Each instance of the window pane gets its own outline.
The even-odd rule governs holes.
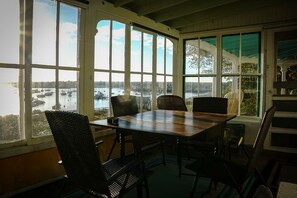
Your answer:
[[[0,91],[1,95],[0,112],[0,143],[6,143],[15,141],[25,138],[21,133],[20,128],[20,99],[19,78],[21,70],[15,69],[8,69],[0,68]]]
[[[173,92],[172,91],[173,85],[172,80],[172,76],[166,76],[166,94],[172,94]]]
[[[243,74],[256,74],[261,72],[260,67],[260,34],[258,33],[252,33],[250,34],[243,34],[242,37],[242,50],[241,65],[242,65],[241,69]]]
[[[244,95],[241,107],[241,115],[254,116],[258,116],[257,114],[259,106],[260,98],[260,93],[259,89],[260,85],[260,77],[254,76],[244,76],[243,78],[242,76],[241,85],[242,90],[244,93]]]
[[[216,96],[216,92],[215,94],[216,88],[215,77],[200,77],[199,79],[199,83],[198,96],[201,97],[212,97]]]
[[[164,74],[164,53],[165,47],[164,49],[165,44],[165,40],[164,37],[160,36],[157,36],[157,73],[160,74]]]
[[[130,57],[131,63],[131,71],[134,72],[140,72],[141,70],[141,36],[141,32],[133,30],[131,30],[131,59]]]
[[[64,66],[68,66],[77,67],[78,53],[77,55],[78,49],[78,13],[79,9],[76,8],[65,4],[61,3],[60,9],[60,13],[59,46],[59,65]]]
[[[161,95],[164,95],[164,76],[158,75],[157,74],[156,81],[157,79],[156,86],[156,95],[157,97]]]
[[[141,95],[141,88],[142,90],[141,81],[141,75],[139,74],[131,74],[131,78],[130,76],[131,82],[130,84],[131,88],[131,93],[129,94],[134,95],[138,96]]]
[[[234,74],[239,73],[239,65],[240,45],[240,35],[228,35],[222,37],[222,73],[224,74],[229,73]]]
[[[239,114],[240,112],[240,106],[242,102],[243,94],[239,88],[239,77],[237,76],[229,76],[227,77],[223,77],[222,80],[222,92],[221,96],[227,98],[228,100],[228,113],[233,114]]]
[[[77,112],[78,108],[78,72],[76,71],[70,71],[60,70],[59,73],[59,97],[60,109],[63,110]]]
[[[100,21],[97,25],[97,33],[95,37],[95,56],[94,54],[95,62],[95,69],[109,69],[109,65],[110,49],[109,51],[110,43],[110,21],[108,20],[102,20],[104,21]]]
[[[95,115],[95,119],[103,119],[107,117],[108,116],[109,102],[109,73],[107,72],[95,72],[94,81],[94,106],[95,110],[94,111]]]
[[[55,70],[47,69],[39,69],[33,68],[32,71],[32,127],[32,136],[35,137],[47,135],[51,135],[51,131],[44,113],[45,110],[52,110],[56,103],[55,79]]]
[[[112,26],[113,24],[112,33],[112,68],[113,70],[117,70],[124,71],[125,53],[125,25],[121,23],[113,21]]]
[[[143,33],[143,70],[144,72],[148,72],[152,73],[152,53],[153,46],[152,48],[153,40],[153,36],[149,34]]]
[[[5,0],[1,0],[0,3],[0,25],[1,29],[0,34],[0,63],[19,63],[19,25],[20,27],[19,18],[19,14],[20,10],[19,5],[19,1]]]
[[[213,74],[217,72],[215,72],[216,62],[217,52],[216,41],[216,37],[211,37],[209,38],[201,38],[200,40],[199,53],[200,57],[199,58],[200,62],[199,66],[200,70],[200,74]]]
[[[151,109],[151,103],[152,99],[151,101],[152,93],[152,75],[143,75],[143,88],[142,92],[143,96],[142,106],[141,107],[142,111],[150,111]]]
[[[185,100],[188,110],[191,110],[192,108],[193,97],[197,97],[198,95],[198,77],[185,77],[184,84],[184,96]]]
[[[112,73],[112,80],[111,78],[112,86],[112,91],[111,96],[123,95],[124,93],[124,88],[125,90],[124,85],[124,75],[123,73],[117,74],[119,73]]]
[[[173,43],[168,39],[166,39],[166,74],[173,74]]]
[[[196,39],[194,40],[187,40],[185,44],[185,74],[198,74],[198,58],[199,56],[198,51],[199,53],[198,44],[198,40]]]
[[[46,0],[34,0],[33,25],[33,37],[32,46],[33,44],[32,53],[32,63],[35,64],[56,65],[56,5],[56,1]]]
[[[229,92],[238,90],[239,88],[239,77],[237,76],[229,76],[227,77],[223,77],[222,80],[222,96],[224,96],[229,93]]]

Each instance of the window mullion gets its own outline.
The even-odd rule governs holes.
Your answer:
[[[222,35],[218,35],[217,38],[217,64],[215,65],[216,69],[216,96],[221,96],[222,90],[222,72]]]
[[[32,46],[33,18],[33,2],[32,0],[28,0],[26,3],[24,8],[25,12],[25,38],[24,42],[25,48],[24,47],[25,53],[24,52],[25,64],[25,110],[27,117],[26,115],[24,119],[26,124],[25,125],[25,136],[26,140],[28,140],[32,139],[32,114],[31,110],[32,108],[31,99],[32,81],[31,83],[32,71]],[[25,115],[25,114],[21,114],[21,115]]]
[[[131,86],[130,88],[131,84],[130,76],[131,70],[131,26],[128,24],[125,29],[125,53],[125,70],[124,77],[125,75],[124,82],[124,93],[128,95],[130,94]]]

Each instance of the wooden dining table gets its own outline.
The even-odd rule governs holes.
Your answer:
[[[132,133],[137,136],[140,136],[144,134],[164,135],[169,136],[175,136],[178,140],[182,138],[194,138],[205,135],[210,131],[219,131],[217,130],[210,130],[216,128],[220,129],[221,134],[216,134],[217,137],[223,135],[223,128],[226,122],[236,117],[236,115],[223,114],[219,114],[199,112],[187,112],[183,111],[163,110],[155,110],[153,111],[148,111],[131,115],[122,116],[118,117],[118,124],[109,124],[106,119],[100,120],[91,121],[90,124],[94,126],[106,127],[116,129],[121,129],[121,131]]]

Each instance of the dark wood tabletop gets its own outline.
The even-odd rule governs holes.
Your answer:
[[[107,123],[107,120],[99,120],[91,121],[90,124],[96,126],[100,126],[112,128],[118,128],[134,132],[153,133],[163,135],[169,135],[189,138],[194,137],[205,131],[214,127],[217,127],[226,123],[226,121],[233,119],[237,115],[215,114],[211,113],[193,112],[176,111],[168,110],[157,110],[153,111],[149,111],[132,115],[123,116],[119,117],[118,125],[112,125]]]

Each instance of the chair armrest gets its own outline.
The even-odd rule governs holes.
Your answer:
[[[63,164],[62,160],[59,160],[58,163],[59,165],[63,165]]]
[[[97,146],[103,143],[103,140],[98,140],[100,141],[95,142],[96,147]]]

